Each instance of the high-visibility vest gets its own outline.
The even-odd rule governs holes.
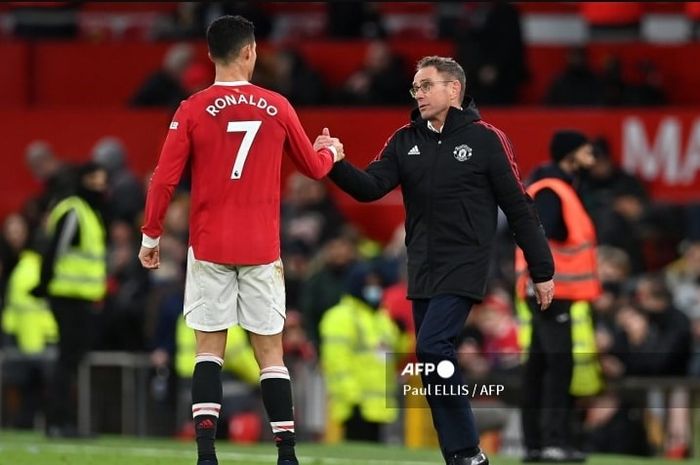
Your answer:
[[[107,266],[106,261],[106,233],[102,222],[98,215],[87,202],[76,196],[71,196],[58,203],[49,214],[47,227],[50,234],[55,234],[57,224],[61,217],[71,211],[76,212],[80,234],[79,245],[66,244],[63,250],[59,249],[54,268],[53,277],[48,286],[49,296],[82,299],[90,301],[98,301],[103,299],[106,293]]]
[[[575,301],[570,308],[572,344],[572,351],[574,364],[572,378],[569,391],[572,396],[589,396],[598,394],[604,388],[604,381],[598,357],[594,328],[592,320],[590,304],[586,301]],[[520,345],[523,349],[524,358],[526,358],[531,341],[532,329],[532,316],[531,311],[526,301],[520,298],[516,298],[515,306],[519,322],[518,340]]]
[[[592,300],[601,294],[601,287],[597,275],[596,242],[595,230],[592,222],[574,189],[564,181],[554,178],[546,178],[532,184],[526,191],[534,198],[539,191],[546,188],[553,190],[561,200],[563,218],[568,233],[565,242],[549,239],[549,245],[554,259],[555,269],[554,279],[555,283],[555,299],[580,300]],[[530,279],[524,255],[520,248],[516,248],[515,264],[516,280],[516,296],[523,298],[527,295],[527,289]]]
[[[321,361],[329,397],[330,418],[335,421],[343,422],[349,419],[355,406],[359,407],[362,417],[367,421],[382,423],[393,422],[397,417],[396,393],[397,385],[396,378],[393,374],[396,361],[394,355],[408,349],[408,339],[402,336],[400,330],[385,310],[374,310],[361,300],[345,294],[338,304],[325,312],[320,324],[321,348]],[[387,374],[388,369],[393,371]]]
[[[2,328],[5,333],[15,337],[20,351],[28,355],[41,353],[45,349],[47,344],[54,343],[58,341],[58,331],[56,321],[45,300],[32,296],[30,292],[39,284],[41,269],[41,256],[36,252],[29,250],[24,250],[20,255],[19,260],[12,272],[8,281],[5,306],[2,313]]]
[[[223,369],[234,374],[242,381],[254,385],[258,383],[260,371],[245,330],[238,326],[233,326],[228,330]],[[188,327],[183,317],[179,317],[176,326],[176,343],[175,368],[177,375],[181,378],[192,378],[195,366],[196,348],[196,339],[194,330]]]

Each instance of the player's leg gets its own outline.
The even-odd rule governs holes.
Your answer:
[[[238,316],[239,324],[250,333],[252,346],[261,371],[261,393],[278,450],[278,464],[293,465],[298,464],[295,454],[295,431],[291,379],[283,360],[282,335],[285,313],[285,300],[283,270],[281,259],[269,264],[256,266],[239,267],[239,289]]]
[[[215,443],[218,419],[223,395],[222,391],[221,372],[226,343],[227,331],[225,330],[210,332],[195,330],[197,350],[195,365],[192,381],[192,412],[198,451],[198,465],[211,465],[218,464],[215,449]]]
[[[192,412],[197,440],[199,465],[217,465],[214,443],[216,436],[216,430],[222,399],[221,372],[226,345],[227,329],[237,323],[237,305],[238,289],[237,270],[233,267],[197,260],[191,246],[188,255],[184,305],[185,320],[188,326],[196,331],[196,353],[195,366],[192,381]]]
[[[267,413],[278,450],[279,459],[281,463],[296,464],[295,450],[295,428],[293,412],[293,402],[291,380],[289,373],[283,362],[282,334],[272,335],[260,335],[251,333],[251,342],[256,358],[261,369],[260,382],[263,401]]]

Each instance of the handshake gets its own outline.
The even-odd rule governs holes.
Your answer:
[[[325,148],[335,147],[335,153],[334,162],[337,162],[341,160],[345,157],[343,146],[339,139],[331,136],[328,128],[323,128],[322,134],[317,137],[313,145],[314,150],[318,151]]]

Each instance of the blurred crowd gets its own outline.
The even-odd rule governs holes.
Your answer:
[[[209,63],[196,62],[193,48],[182,43],[201,40],[209,23],[220,14],[241,14],[255,22],[257,40],[274,46],[261,52],[254,82],[285,94],[295,105],[402,105],[410,102],[407,92],[396,82],[408,82],[413,73],[413,63],[408,62],[389,45],[392,39],[404,37],[389,27],[402,21],[410,23],[409,15],[390,17],[374,2],[328,2],[323,11],[321,31],[314,40],[330,39],[357,40],[369,43],[362,65],[348,74],[341,82],[330,84],[322,69],[314,69],[296,49],[307,37],[284,31],[294,27],[284,24],[312,22],[310,14],[282,19],[280,14],[255,2],[226,1],[222,2],[182,2],[172,11],[161,11],[151,23],[145,40],[180,43],[167,52],[160,69],[135,89],[129,105],[173,107],[185,96],[206,87],[212,78]],[[450,41],[455,45],[456,58],[464,67],[470,83],[470,92],[479,105],[511,105],[520,103],[533,74],[524,40],[521,9],[509,2],[437,3],[425,22],[432,24],[429,32],[408,34],[408,38],[427,41],[436,40]],[[624,65],[618,55],[611,53],[601,65],[588,63],[585,48],[573,47],[558,75],[554,75],[542,103],[555,106],[645,106],[660,105],[667,102],[664,76],[655,63],[646,57]],[[51,2],[48,6],[29,5],[12,10],[15,37],[23,38],[78,38],[78,32],[74,22],[82,2]],[[615,17],[598,19],[613,26],[597,28],[592,22],[591,30],[628,31],[630,41],[638,37],[641,12],[637,7],[631,20],[628,11],[618,12],[622,26],[615,26]],[[595,5],[586,5],[581,14],[590,16],[589,22],[596,21]],[[125,14],[120,21],[128,21]]]
[[[651,202],[642,182],[617,167],[604,139],[595,142],[596,165],[579,180],[577,188],[596,226],[599,242],[599,274],[605,291],[593,304],[598,351],[605,377],[612,382],[632,376],[700,376],[700,239],[691,208]],[[398,351],[397,340],[377,339],[375,349],[410,353],[412,329],[411,306],[405,298],[406,284],[404,233],[402,226],[385,246],[363,236],[357,226],[347,222],[324,184],[294,173],[287,179],[283,194],[281,231],[288,313],[284,342],[289,365],[307,376],[323,364],[324,343],[332,347],[334,337],[324,336],[324,319],[335,306],[353,304],[389,316],[392,327],[407,339]],[[189,186],[186,178],[177,189],[165,221],[165,231],[161,241],[161,267],[147,274],[138,263],[139,232],[146,182],[128,169],[128,154],[120,141],[112,136],[97,141],[89,157],[109,172],[109,198],[102,213],[109,232],[108,257],[109,293],[100,310],[94,314],[92,344],[94,350],[151,352],[155,399],[167,403],[170,382],[176,377],[182,339],[177,333],[181,313],[188,228]],[[513,243],[501,218],[501,244],[493,258],[490,291],[482,304],[475,307],[460,340],[460,362],[470,380],[499,379],[516,386],[521,363],[518,319],[513,304]],[[636,413],[642,404],[610,391],[599,398],[588,401],[584,426],[589,449],[610,452],[647,454],[660,450],[683,456],[689,445],[688,393],[681,389],[671,400],[656,400],[656,408],[672,401],[679,407],[667,410],[669,418],[658,418],[658,424],[668,429],[670,437],[654,445],[644,433],[649,424]],[[26,148],[26,166],[43,186],[42,193],[26,201],[22,210],[5,218],[0,239],[0,289],[4,298],[8,281],[23,249],[42,250],[41,225],[49,206],[72,192],[75,181],[74,171],[46,141],[34,141]],[[27,415],[21,402],[4,410],[7,424],[30,427],[41,404],[35,397],[28,407],[37,410]],[[40,373],[16,374],[5,381],[19,385],[19,393],[36,392],[43,382]],[[11,326],[3,324],[3,349],[18,348]],[[230,376],[244,380],[254,398],[256,377],[239,371],[231,369]],[[309,421],[307,433],[312,437],[323,437],[323,420]],[[644,441],[622,440],[636,427]],[[503,419],[488,417],[481,422],[503,428]],[[372,319],[359,334],[372,334]],[[46,351],[55,342],[46,338]],[[477,417],[487,411],[477,408]]]

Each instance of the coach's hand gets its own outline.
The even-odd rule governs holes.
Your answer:
[[[542,310],[546,310],[550,305],[552,301],[554,293],[554,283],[551,279],[548,281],[538,283],[534,283],[535,295],[537,302],[540,306]]]
[[[159,254],[159,246],[152,248],[142,246],[138,256],[141,263],[144,268],[149,269],[155,269],[159,268],[160,263]]]

